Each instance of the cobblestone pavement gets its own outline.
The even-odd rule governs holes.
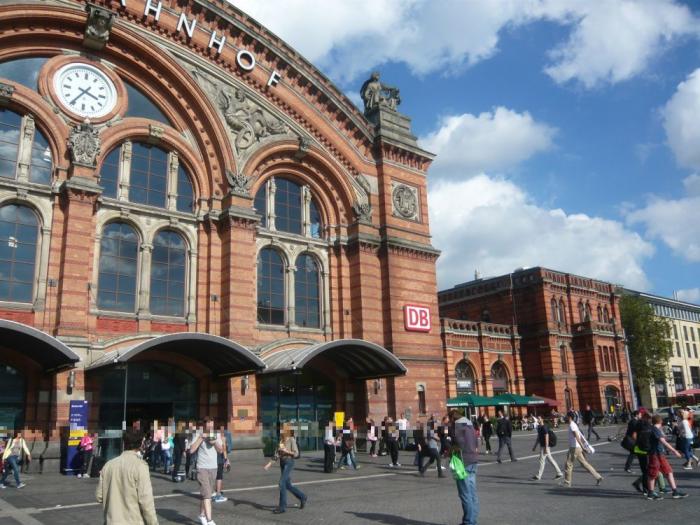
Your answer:
[[[413,454],[402,453],[400,460],[403,465],[400,469],[389,468],[386,457],[372,458],[360,453],[361,470],[345,470],[332,474],[323,474],[321,454],[307,453],[298,461],[292,479],[309,497],[309,504],[303,511],[292,505],[284,515],[272,515],[277,499],[278,469],[262,470],[265,459],[237,461],[225,479],[225,494],[230,500],[214,506],[214,519],[218,525],[291,523],[300,524],[343,523],[401,525],[439,525],[460,523],[461,510],[452,476],[439,480],[433,468],[422,479],[412,466]],[[538,525],[571,523],[602,524],[638,524],[650,521],[681,523],[697,523],[700,510],[700,470],[685,471],[680,468],[681,459],[672,460],[680,487],[691,495],[688,499],[653,502],[641,498],[630,485],[636,476],[622,471],[626,453],[616,441],[608,442],[606,436],[615,434],[615,428],[602,429],[597,453],[589,459],[605,478],[603,484],[597,488],[592,477],[579,467],[574,470],[573,488],[560,487],[553,479],[554,473],[548,465],[542,482],[528,480],[536,471],[537,459],[532,452],[534,433],[518,433],[514,438],[514,448],[520,462],[497,464],[493,456],[482,454],[478,475],[478,486],[481,508],[480,523],[504,525],[535,521]],[[82,480],[57,474],[24,476],[27,486],[19,491],[12,486],[0,491],[0,525],[66,524],[73,525],[102,523],[101,509],[94,501],[95,479]],[[160,523],[198,523],[198,487],[196,482],[174,484],[161,474],[153,474],[153,484]],[[566,434],[559,430],[559,445],[555,450],[555,458],[563,468]],[[290,504],[297,504],[289,494]]]

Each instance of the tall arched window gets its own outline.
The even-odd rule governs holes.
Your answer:
[[[551,306],[551,312],[552,320],[554,323],[558,323],[559,321],[558,305],[556,300],[553,297],[550,304]]]
[[[285,321],[285,269],[281,256],[275,249],[265,248],[259,252],[257,267],[257,315],[259,323],[283,325]]]
[[[472,368],[467,361],[463,359],[457,363],[455,370],[455,374],[457,391],[457,395],[462,395],[475,393],[475,381]]]
[[[274,180],[276,185],[275,202],[275,224],[277,230],[291,233],[302,234],[302,186],[287,179],[279,178]]]
[[[129,201],[164,208],[166,208],[168,160],[167,152],[157,147],[140,143],[133,143],[132,148],[131,167],[129,183]]]
[[[567,412],[573,408],[573,399],[571,390],[567,387],[564,392],[565,402]]]
[[[191,181],[186,171],[182,165],[178,166],[177,185],[177,193],[176,210],[190,213],[194,211],[194,193]]]
[[[607,409],[608,412],[620,405],[620,390],[613,386],[607,386],[605,389],[605,394]]]
[[[42,132],[36,128],[31,150],[31,162],[29,176],[29,180],[35,183],[48,185],[51,181],[52,163],[52,156],[48,141]]]
[[[104,158],[100,171],[100,184],[103,188],[103,196],[113,198],[117,198],[117,193],[119,174],[120,148],[115,148]]]
[[[567,349],[565,345],[561,345],[560,348],[560,355],[562,371],[564,373],[569,373],[569,371]]]
[[[153,243],[150,296],[150,312],[157,315],[178,316],[184,316],[185,312],[186,255],[187,251],[187,246],[183,237],[174,231],[164,230],[157,234]]]
[[[584,305],[582,301],[578,302],[579,318],[580,322],[584,322],[586,319],[586,314]]]
[[[506,392],[508,388],[508,375],[504,365],[500,362],[496,362],[493,366],[491,370],[492,384],[494,393],[499,393]]]
[[[607,307],[604,307],[603,310],[603,321],[607,323],[610,321],[609,312]]]
[[[259,189],[255,196],[254,203],[254,207],[257,213],[261,215],[261,221],[260,223],[261,227],[266,228],[268,227],[267,220],[267,185],[263,185],[261,189]]]
[[[592,319],[591,307],[589,303],[587,302],[586,301],[585,308],[585,315],[584,320],[587,321],[591,321]]]
[[[561,322],[567,325],[567,321],[565,305],[562,299],[560,299],[559,304],[559,314],[561,318]]]
[[[308,254],[302,254],[296,259],[295,288],[295,321],[298,326],[317,328],[320,326],[320,302],[319,297],[320,293],[318,265],[313,257]]]
[[[599,364],[600,370],[605,371],[605,363],[603,354],[603,350],[601,346],[598,346],[599,362]]]
[[[16,166],[20,140],[21,116],[13,111],[0,107],[0,177],[15,179],[16,175]]]
[[[28,207],[16,204],[8,204],[0,207],[0,300],[28,303],[32,302],[35,277],[35,266],[37,251],[39,222],[34,212]]]
[[[97,302],[99,309],[127,312],[134,312],[136,307],[137,262],[139,246],[139,240],[134,228],[123,222],[113,222],[103,228],[100,250],[98,292]]]

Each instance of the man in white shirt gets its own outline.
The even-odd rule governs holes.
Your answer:
[[[397,427],[399,432],[399,447],[401,450],[405,450],[407,445],[407,437],[408,421],[405,417],[405,413],[401,413],[401,417],[395,421]]]
[[[573,411],[567,412],[567,422],[569,426],[568,434],[569,448],[565,466],[565,478],[563,485],[568,487],[571,486],[573,469],[575,460],[589,472],[596,480],[596,485],[601,485],[603,478],[585,458],[583,451],[592,448],[584,438],[578,426],[575,421],[576,415]]]

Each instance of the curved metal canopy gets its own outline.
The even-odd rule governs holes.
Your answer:
[[[241,345],[223,337],[204,333],[192,332],[182,332],[156,337],[129,348],[115,350],[107,353],[87,367],[88,370],[125,362],[146,351],[154,349],[165,352],[178,354],[198,362],[210,370],[215,376],[225,376],[240,375],[259,372],[265,367],[265,363],[249,350]]]
[[[11,348],[39,363],[46,371],[72,368],[76,362],[80,361],[80,357],[61,341],[45,333],[30,326],[10,320],[0,319],[0,346]]]
[[[263,373],[288,372],[302,369],[315,358],[321,355],[334,363],[351,377],[355,379],[370,379],[403,375],[408,371],[397,357],[386,349],[368,341],[357,339],[342,339],[329,342],[320,343],[306,347],[276,351],[262,358],[267,366]]]

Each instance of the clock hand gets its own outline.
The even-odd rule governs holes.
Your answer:
[[[91,97],[96,100],[99,100],[98,97],[97,97],[91,93],[89,87],[88,89],[83,91],[81,88],[81,92],[82,91],[87,95]]]
[[[86,94],[86,90],[82,90],[84,89],[78,87],[78,89],[80,92],[73,100],[69,102],[69,105],[73,106],[77,101],[77,100],[85,94]]]

